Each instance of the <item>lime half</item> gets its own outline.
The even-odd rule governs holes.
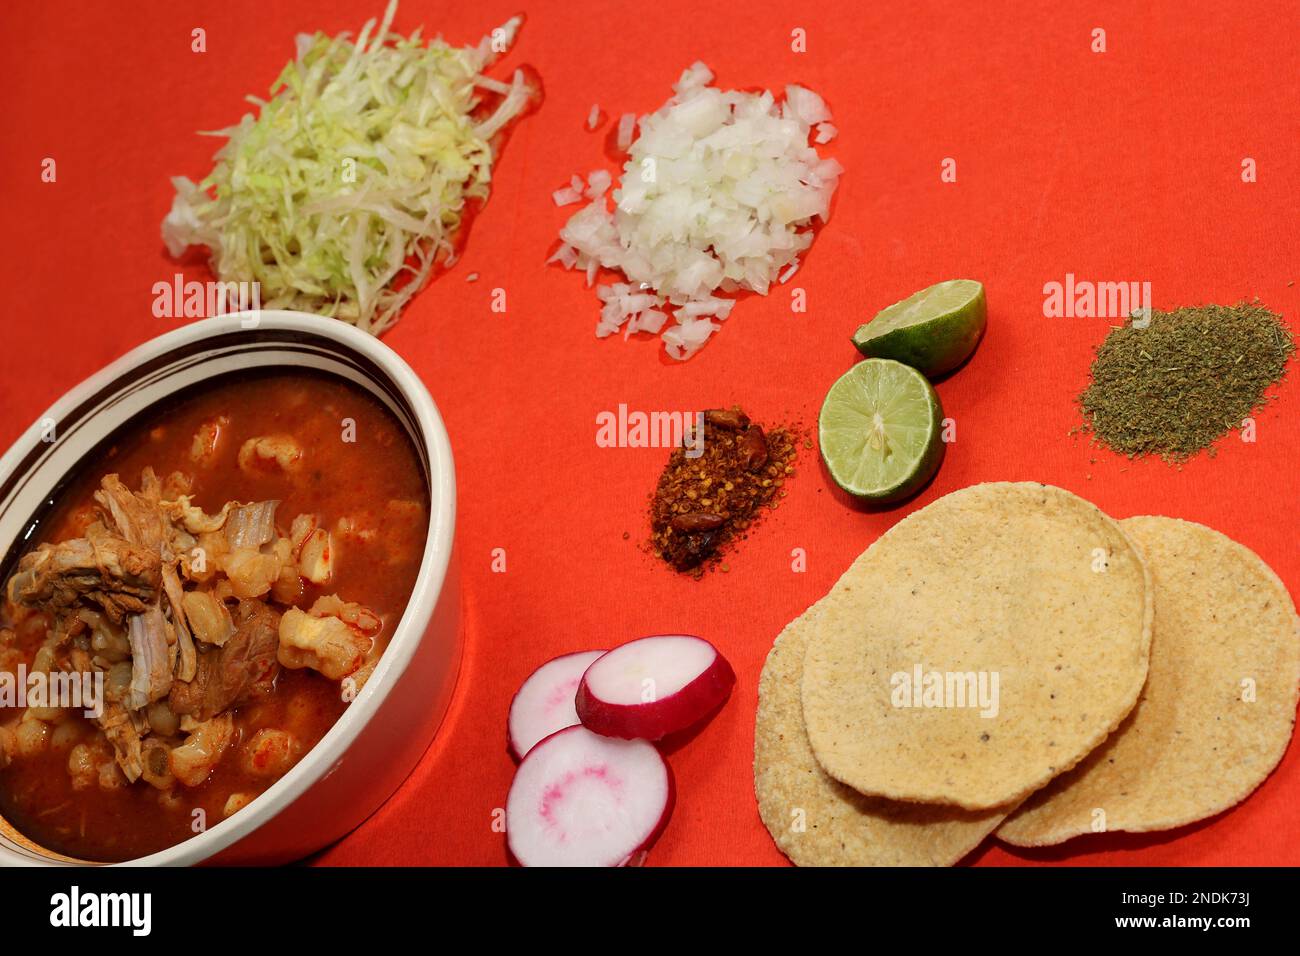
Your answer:
[[[892,359],[914,367],[932,379],[957,367],[973,353],[986,324],[986,299],[983,285],[975,280],[957,279],[938,283],[884,309],[870,322],[860,327],[853,337],[853,343],[864,356]]]
[[[877,503],[886,503],[908,497],[935,474],[946,450],[941,436],[943,413],[937,394],[923,375],[914,368],[892,360],[868,359],[855,365],[831,386],[819,414],[819,440],[821,454],[834,481],[851,496]]]

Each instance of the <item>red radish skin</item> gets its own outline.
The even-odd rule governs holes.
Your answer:
[[[511,854],[522,866],[616,866],[639,865],[667,822],[675,798],[671,769],[656,748],[646,741],[623,741],[597,735],[580,725],[557,731],[533,747],[518,767],[506,801],[507,840]]]
[[[524,681],[511,703],[508,719],[508,741],[512,756],[521,760],[536,743],[557,731],[580,723],[574,704],[577,688],[586,669],[606,651],[596,650],[568,654],[555,658],[540,666]]]
[[[583,725],[600,735],[629,739],[656,740],[697,723],[727,699],[736,681],[733,669],[713,645],[704,639],[686,635],[659,635],[635,640],[616,648],[596,660],[584,673],[576,694],[576,711]]]

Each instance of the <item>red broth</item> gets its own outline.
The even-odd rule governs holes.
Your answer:
[[[385,646],[410,597],[424,546],[429,504],[423,470],[406,432],[386,408],[365,390],[340,378],[310,371],[246,373],[203,384],[202,392],[151,412],[113,437],[61,493],[40,524],[32,546],[80,536],[93,518],[93,494],[105,474],[117,473],[130,489],[140,488],[141,470],[151,466],[161,479],[177,470],[191,477],[192,502],[211,514],[231,500],[243,502],[280,499],[275,522],[281,534],[298,514],[315,513],[333,534],[335,564],[332,582],[322,588],[303,580],[303,594],[292,604],[305,610],[323,593],[371,608],[382,620],[375,647]],[[97,786],[75,790],[68,768],[70,749],[47,742],[43,752],[12,758],[0,774],[0,816],[40,847],[86,861],[123,861],[168,848],[221,821],[231,795],[257,796],[275,781],[245,772],[238,748],[262,728],[288,730],[300,744],[294,763],[317,743],[348,706],[340,683],[310,669],[281,669],[272,693],[234,710],[235,739],[206,781],[193,789],[177,785],[172,800],[142,780],[108,789]],[[238,466],[237,453],[246,439],[276,433],[292,435],[303,448],[303,466],[294,474],[248,474]],[[52,621],[46,613],[23,613],[0,603],[0,626],[14,627],[17,635],[3,669],[16,671],[16,660],[30,667]],[[230,419],[215,461],[200,469],[189,456],[198,426],[220,414]],[[81,739],[92,739],[99,731],[78,714],[62,718],[80,724]],[[0,726],[14,727],[20,711],[0,708]]]

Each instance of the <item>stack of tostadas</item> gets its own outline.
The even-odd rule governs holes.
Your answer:
[[[1088,502],[1059,488],[1031,483],[991,483],[959,490],[906,517],[861,555],[826,596],[784,629],[771,650],[760,680],[755,746],[755,785],[761,817],[781,850],[799,865],[952,865],[992,834],[1018,847],[1052,845],[1089,832],[1164,830],[1214,815],[1247,797],[1277,765],[1291,738],[1300,686],[1300,627],[1292,599],[1276,575],[1251,551],[1203,525],[1156,516],[1115,521]]]

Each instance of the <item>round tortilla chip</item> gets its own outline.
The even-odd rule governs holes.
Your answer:
[[[761,818],[783,853],[800,866],[951,866],[977,847],[1006,817],[1005,809],[974,814],[954,809],[892,802],[863,796],[826,775],[814,758],[803,727],[800,689],[805,648],[815,629],[816,605],[786,627],[773,646],[761,674],[755,736],[755,789]]]
[[[1149,576],[1140,554],[1117,524],[1087,501],[1061,489],[1035,483],[995,483],[972,486],[944,497],[899,522],[853,564],[826,605],[805,660],[802,692],[806,730],[818,762],[831,776],[867,795],[980,810],[1014,804],[1081,760],[1119,725],[1136,701],[1146,676],[1152,614]]]
[[[1300,690],[1300,626],[1293,601],[1282,582],[1257,555],[1214,530],[1190,522],[1160,517],[1135,517],[1121,523],[1146,556],[1155,586],[1155,626],[1148,679],[1137,707],[1114,735],[1077,767],[1032,796],[998,832],[1000,839],[1017,846],[1053,845],[1096,830],[1146,832],[1173,828],[1215,815],[1245,799],[1278,764],[1292,736]]]

